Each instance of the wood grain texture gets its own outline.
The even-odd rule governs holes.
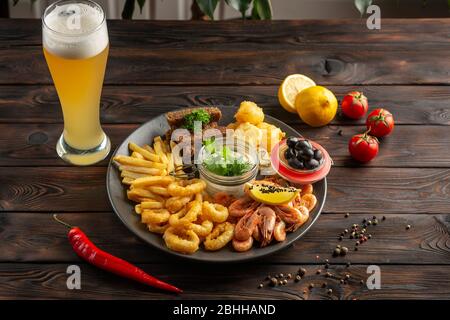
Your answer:
[[[335,166],[368,167],[435,167],[450,168],[450,154],[447,148],[442,148],[447,142],[450,135],[450,126],[396,126],[393,135],[381,140],[380,153],[375,159],[366,165],[362,165],[351,159],[347,146],[351,136],[365,131],[365,126],[348,126],[332,125],[321,128],[311,128],[305,125],[291,125],[304,136],[316,141],[325,147],[333,159]],[[0,129],[3,133],[0,137],[0,166],[30,166],[34,165],[55,166],[67,166],[67,164],[58,157],[55,148],[56,142],[60,136],[63,129],[61,124],[0,124]],[[108,134],[112,141],[113,150],[132,132],[139,126],[135,124],[122,124],[120,125],[103,125],[104,130]],[[109,157],[103,161],[98,165],[107,165]],[[342,136],[337,133],[342,130]]]
[[[241,101],[246,100],[256,101],[263,108],[265,112],[289,124],[299,124],[299,118],[285,111],[280,107],[277,96],[278,86],[123,86],[105,86],[102,94],[101,117],[102,123],[142,123],[156,116],[174,109],[193,105],[204,106],[216,105],[222,108],[237,107]],[[395,117],[396,124],[445,125],[450,125],[450,86],[391,86],[387,88],[383,86],[330,86],[340,102],[346,93],[356,90],[362,91],[369,98],[370,108],[383,107],[391,111]],[[53,85],[41,86],[7,86],[1,86],[0,95],[0,123],[62,123],[62,115],[59,102]],[[337,125],[362,124],[364,119],[357,121],[338,115],[331,123]]]
[[[450,296],[450,281],[448,277],[450,266],[385,266],[381,266],[381,290],[369,290],[359,281],[367,279],[367,266],[363,265],[330,267],[331,278],[327,278],[323,275],[315,275],[316,267],[305,266],[307,273],[303,280],[297,283],[291,281],[285,286],[257,288],[258,284],[269,274],[284,273],[296,273],[301,265],[268,265],[248,264],[233,267],[216,265],[212,269],[210,265],[174,264],[169,265],[145,264],[140,267],[164,281],[168,281],[185,290],[182,295],[176,296],[158,291],[106,273],[91,266],[80,263],[81,273],[81,290],[68,290],[66,286],[67,276],[66,271],[68,264],[14,264],[2,263],[0,267],[0,275],[3,280],[0,284],[0,299],[134,299],[199,299],[203,298],[216,299],[343,299],[440,299]],[[347,274],[351,275],[348,284],[341,285],[339,281]],[[329,287],[333,290],[332,296],[325,293]],[[316,286],[311,290],[307,290],[310,283]],[[324,283],[328,284],[326,288],[320,287]]]
[[[391,213],[445,213],[450,211],[450,190],[449,186],[450,176],[450,169],[412,168],[347,168],[335,167],[331,172],[328,179],[328,190],[327,199],[324,210],[328,212],[355,212],[372,214]],[[21,167],[0,167],[1,182],[0,187],[0,208],[4,211],[110,211],[110,206],[106,196],[106,189],[105,182],[106,168],[102,167]]]
[[[111,47],[105,79],[105,83],[126,85],[137,84],[169,84],[173,85],[188,84],[210,85],[215,84],[238,85],[277,85],[288,75],[300,71],[323,85],[416,84],[450,84],[448,73],[450,63],[446,58],[450,47],[442,48],[428,45],[406,49],[396,49],[389,46],[365,46],[357,50],[324,45],[275,51],[263,48],[244,49],[238,46],[233,50],[225,50],[212,46],[207,49],[151,49],[134,47],[130,44],[129,48]],[[51,80],[42,52],[42,48],[30,46],[26,51],[19,48],[9,48],[0,51],[0,84],[50,84]],[[22,60],[15,59],[20,55]],[[26,64],[21,61],[31,61]]]
[[[354,251],[355,240],[349,239],[347,235],[343,241],[338,241],[338,236],[346,228],[350,230],[353,223],[361,224],[363,219],[373,217],[368,214],[352,214],[348,219],[342,214],[323,214],[312,228],[303,237],[288,248],[266,258],[257,261],[258,263],[269,264],[322,264],[328,258],[332,264],[344,264],[348,261],[354,264],[408,264],[412,262],[416,264],[431,264],[450,265],[450,216],[443,214],[424,215],[420,214],[385,214],[386,220],[382,221],[382,215],[378,214],[379,224],[367,228],[367,232],[372,235],[372,239],[360,246],[358,251]],[[46,263],[57,262],[77,262],[79,259],[71,249],[66,236],[67,230],[54,221],[51,214],[16,212],[14,213],[0,213],[0,262],[42,262]],[[113,212],[99,212],[97,213],[74,213],[60,214],[59,217],[70,224],[78,226],[101,248],[124,259],[137,263],[163,263],[172,264],[181,261],[142,242],[123,226]],[[345,257],[332,258],[332,252],[337,244],[348,247],[350,251]],[[405,228],[408,224],[413,227],[409,230]]]
[[[62,117],[56,93],[42,53],[41,20],[0,20],[0,186],[0,299],[166,299],[448,299],[450,295],[450,156],[448,149],[450,114],[450,64],[448,57],[450,46],[450,19],[383,20],[382,30],[374,32],[367,29],[364,20],[244,21],[198,22],[150,21],[108,21],[111,46],[101,108],[102,122],[115,147],[140,124],[164,112],[192,105],[215,105],[225,108],[237,106],[243,99],[256,101],[269,114],[291,125],[329,150],[336,164],[328,177],[328,193],[323,215],[304,237],[287,249],[256,262],[236,265],[213,265],[183,262],[148,246],[130,233],[118,220],[110,208],[105,188],[106,160],[92,168],[69,167],[57,158],[54,147],[62,129]],[[309,75],[319,84],[329,86],[339,99],[352,90],[362,91],[369,98],[370,108],[385,107],[395,115],[396,125],[393,135],[383,140],[378,157],[369,164],[361,166],[348,159],[346,144],[351,135],[364,130],[363,120],[353,121],[338,115],[329,126],[315,130],[303,125],[297,117],[282,110],[276,97],[278,86],[285,75],[299,72]],[[65,221],[81,226],[99,247],[138,264],[149,273],[183,288],[186,294],[176,297],[108,274],[82,262],[72,251],[66,238],[67,231],[50,218],[57,211]],[[373,215],[388,218],[368,230],[373,238],[353,252],[354,240],[338,240],[339,232]],[[296,272],[301,265],[309,270],[304,280],[281,287],[257,289],[258,284],[269,274]],[[367,278],[366,268],[370,263],[381,266],[382,290],[368,290],[359,280]],[[66,290],[66,269],[69,264],[81,265],[82,273],[82,291]],[[346,257],[332,258],[331,253],[336,244],[348,246],[351,251]],[[317,268],[324,269],[324,259],[330,259],[332,278],[314,274]],[[349,284],[341,285],[338,281],[347,273],[351,275]],[[315,284],[314,290],[303,292],[311,282]],[[333,288],[333,295],[325,294],[328,288]]]
[[[108,20],[108,29],[111,42],[116,46],[130,46],[130,37],[139,41],[133,42],[135,46],[158,48],[165,47],[178,47],[190,44],[205,48],[213,44],[226,46],[226,44],[241,45],[265,45],[269,47],[273,45],[282,46],[298,46],[303,44],[326,43],[344,46],[363,45],[367,43],[378,43],[399,46],[406,44],[427,43],[447,45],[450,38],[444,27],[449,24],[449,19],[383,19],[383,28],[374,32],[366,28],[366,21],[361,19],[277,21],[233,21],[208,22],[204,21],[148,21],[144,20],[134,21]],[[41,21],[37,19],[22,19],[19,23],[12,19],[0,20],[0,46],[8,47],[19,46],[41,45]],[[14,32],[6,32],[13,27]]]

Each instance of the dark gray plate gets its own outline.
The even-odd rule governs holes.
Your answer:
[[[147,229],[145,225],[140,222],[140,217],[134,213],[134,204],[127,199],[125,187],[121,183],[120,173],[117,168],[113,165],[111,160],[108,167],[107,176],[107,190],[110,201],[114,211],[128,229],[141,239],[154,247],[174,255],[193,260],[208,262],[235,262],[254,259],[268,255],[280,250],[288,246],[298,239],[309,229],[319,216],[325,203],[327,188],[326,178],[314,184],[314,193],[318,200],[318,204],[314,210],[310,213],[310,218],[306,223],[293,233],[288,233],[285,241],[271,244],[266,247],[262,248],[255,246],[252,250],[242,253],[234,252],[230,245],[219,251],[213,252],[206,251],[201,248],[195,254],[189,255],[180,254],[170,250],[166,247],[161,235],[150,233]],[[169,128],[164,114],[149,121],[141,126],[128,136],[116,150],[111,159],[117,154],[123,154],[128,155],[128,143],[131,141],[139,145],[150,143],[155,135],[163,135]],[[275,125],[282,129],[288,135],[300,135],[297,131],[280,121],[270,116],[266,116],[265,121]],[[227,124],[233,121],[234,110],[227,109],[223,114],[222,123]]]

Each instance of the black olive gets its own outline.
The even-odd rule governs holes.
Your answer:
[[[290,148],[294,148],[296,144],[299,140],[297,137],[288,137],[286,143]]]
[[[288,162],[289,166],[290,166],[295,169],[303,169],[304,166],[302,162],[301,162],[296,158],[292,158],[288,160]]]
[[[308,148],[302,150],[303,158],[307,160],[312,159],[314,155],[314,151],[312,149]]]
[[[294,149],[292,149],[288,148],[285,152],[285,154],[284,155],[287,160],[292,159],[290,158],[294,158],[296,157],[296,153]]]
[[[309,159],[311,160],[306,161],[305,165],[307,169],[314,169],[318,167],[319,166],[319,162],[318,161],[314,159]]]
[[[320,161],[323,157],[323,155],[321,151],[322,150],[318,150],[318,149],[314,151],[314,159],[318,160],[320,163]]]
[[[310,146],[309,142],[306,140],[298,140],[296,144],[295,143],[295,148],[298,150],[309,148]]]

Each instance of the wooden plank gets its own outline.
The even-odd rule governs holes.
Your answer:
[[[208,49],[198,49],[176,48],[160,49],[111,47],[110,55],[105,80],[106,84],[196,84],[259,85],[278,84],[289,74],[301,72],[309,76],[322,85],[381,84],[449,84],[448,71],[450,67],[447,57],[449,48],[421,45],[406,49],[395,49],[388,46],[368,46],[360,48],[356,51],[331,45],[322,45],[317,47],[307,46],[303,49],[290,49],[274,51],[270,49],[243,49],[240,45],[232,50],[225,50],[212,46]],[[0,51],[0,84],[51,84],[50,76],[40,47],[30,47],[25,51],[21,48],[12,48]],[[26,64],[22,61],[32,61]]]
[[[450,169],[420,168],[371,168],[367,167],[355,168],[336,167],[332,169],[328,179],[328,193],[324,211],[338,213],[352,212],[373,214],[394,213],[440,213],[450,212],[450,191],[448,187],[450,176]],[[0,208],[4,211],[49,211],[53,212],[66,211],[110,211],[110,206],[106,198],[105,176],[106,167],[0,167]]]
[[[270,265],[248,264],[231,267],[227,265],[212,265],[180,263],[159,265],[140,265],[144,270],[161,279],[183,288],[185,293],[175,298],[181,299],[304,299],[444,299],[450,295],[449,266],[381,266],[381,290],[370,290],[359,280],[367,280],[367,265],[356,265],[349,268],[342,266],[330,268],[331,278],[315,274],[316,267],[305,266],[307,273],[303,280],[297,283],[291,280],[287,285],[273,288],[266,285],[263,289],[257,289],[258,284],[269,274],[284,273],[296,273],[301,265]],[[89,265],[79,264],[81,271],[81,290],[68,290],[66,285],[68,264],[13,264],[1,263],[0,274],[3,280],[0,284],[0,299],[152,299],[172,299],[176,296],[143,286],[104,272]],[[351,275],[348,284],[341,285],[339,281],[347,274]],[[316,285],[311,291],[307,289],[310,283]],[[334,291],[330,296],[325,291],[330,288]],[[320,287],[326,282],[326,288]]]
[[[103,123],[142,123],[162,113],[178,108],[195,105],[202,106],[216,105],[222,108],[237,107],[242,100],[249,100],[254,101],[264,108],[265,112],[289,124],[300,122],[297,117],[285,111],[280,107],[277,96],[278,86],[130,86],[105,86],[103,90],[101,114]],[[350,91],[360,90],[369,98],[370,108],[385,107],[395,114],[396,124],[425,124],[450,125],[450,86],[391,86],[387,88],[383,86],[332,86],[328,88],[335,93],[339,101]],[[0,111],[2,115],[0,123],[62,123],[62,117],[59,102],[53,85],[47,86],[2,86],[0,92]],[[365,120],[355,121],[338,115],[331,123],[336,124],[362,124]]]
[[[450,154],[445,146],[448,141],[450,126],[414,126],[404,125],[395,127],[394,133],[381,141],[379,156],[364,167],[439,167],[446,168],[450,167]],[[28,166],[32,165],[57,166],[66,166],[67,164],[58,157],[55,151],[55,145],[63,129],[61,124],[0,124],[0,132],[4,133],[0,137],[0,166]],[[352,135],[365,131],[365,126],[344,126],[334,125],[321,128],[313,128],[303,125],[291,125],[303,135],[316,141],[324,146],[331,155],[336,166],[348,166],[357,167],[362,165],[351,159],[348,150],[348,142]],[[135,124],[125,124],[123,125],[104,125],[103,127],[112,140],[113,150],[139,125]],[[99,164],[100,165],[107,165],[109,158]],[[337,133],[342,129],[342,136]]]
[[[205,47],[219,43],[251,45],[255,44],[273,46],[297,46],[302,44],[321,43],[329,43],[343,45],[363,45],[367,43],[385,43],[395,46],[412,43],[448,43],[449,35],[445,31],[445,26],[450,24],[449,19],[383,19],[383,28],[375,32],[366,28],[366,21],[361,19],[346,19],[279,21],[229,21],[212,22],[200,21],[132,21],[108,20],[108,29],[111,42],[116,46],[127,46],[131,43],[135,46],[145,46],[150,45],[155,48],[186,45],[186,42]],[[7,19],[0,21],[0,46],[20,46],[41,45],[41,21],[33,19],[21,20]]]
[[[355,240],[349,239],[347,235],[343,241],[338,241],[338,235],[346,228],[350,230],[353,223],[361,224],[364,218],[373,218],[367,214],[352,214],[348,219],[342,214],[323,214],[305,236],[288,248],[266,258],[259,260],[259,263],[272,264],[323,264],[326,258],[333,264],[357,263],[372,264],[431,264],[450,265],[450,215],[446,214],[425,215],[421,214],[385,214],[386,220],[382,221],[382,215],[378,215],[379,225],[367,227],[367,234],[372,234],[372,239],[358,247],[359,251],[354,251]],[[70,247],[66,236],[67,230],[53,220],[51,214],[15,212],[17,213],[0,213],[1,228],[0,233],[0,262],[26,262],[41,263],[60,262],[75,263],[79,260]],[[151,247],[138,239],[124,227],[112,212],[97,213],[74,213],[60,214],[59,217],[70,224],[80,226],[97,246],[120,257],[135,263],[168,263],[177,262],[176,258]],[[350,251],[345,257],[333,258],[332,253],[337,244],[348,247]],[[413,227],[409,230],[404,229],[407,224]]]

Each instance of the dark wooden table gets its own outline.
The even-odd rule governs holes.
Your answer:
[[[323,215],[306,235],[291,247],[265,259],[246,264],[224,265],[195,264],[177,260],[146,245],[130,233],[113,213],[107,199],[105,184],[106,161],[91,167],[70,167],[56,156],[55,144],[62,130],[62,117],[56,93],[42,54],[40,20],[0,20],[0,298],[165,299],[201,298],[222,299],[234,298],[331,299],[450,298],[450,154],[449,149],[450,127],[450,20],[383,20],[382,31],[368,31],[363,20],[330,21],[218,22],[174,22],[108,21],[111,49],[102,101],[102,123],[115,146],[142,123],[157,115],[183,106],[200,105],[237,106],[242,99],[255,100],[267,113],[284,121],[325,146],[336,162],[330,174],[328,196]],[[346,145],[351,135],[364,131],[363,121],[350,121],[339,116],[328,126],[316,129],[303,125],[298,117],[284,111],[279,105],[276,95],[281,80],[290,73],[303,73],[334,91],[339,98],[352,89],[361,90],[369,98],[371,107],[386,107],[395,115],[396,125],[393,135],[383,140],[379,156],[368,165],[360,166],[349,158]],[[55,211],[72,224],[81,226],[100,247],[142,266],[148,272],[183,288],[185,294],[175,297],[108,274],[83,263],[72,251],[66,239],[66,230],[52,220],[51,215]],[[341,230],[374,215],[388,218],[370,230],[374,237],[356,252],[352,251],[344,258],[332,258],[331,254]],[[258,289],[258,285],[268,274],[296,272],[300,266],[309,270],[304,280],[279,287]],[[359,280],[365,279],[367,266],[373,264],[381,267],[381,290],[369,290]],[[68,290],[66,268],[72,264],[80,265],[82,273],[82,290]],[[314,274],[330,258],[332,278]],[[348,273],[352,275],[349,284],[341,285],[338,280]],[[334,293],[330,295],[319,285],[326,281]],[[346,239],[341,244],[353,249],[355,240]],[[303,292],[311,281],[317,285],[312,291]]]

